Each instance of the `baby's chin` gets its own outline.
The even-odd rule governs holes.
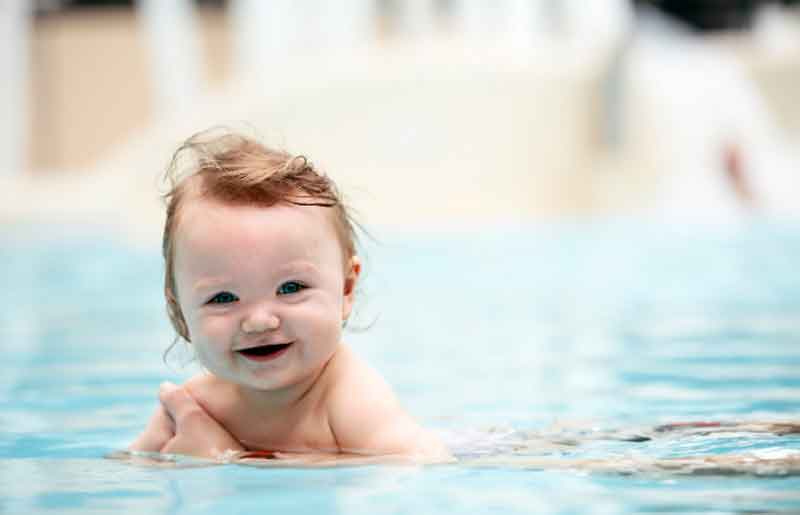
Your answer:
[[[325,366],[303,371],[295,369],[282,370],[278,372],[269,373],[265,371],[255,375],[249,375],[233,376],[225,379],[229,382],[235,384],[237,388],[245,392],[269,395],[274,394],[288,393],[292,390],[306,390],[319,386],[318,380],[324,372]]]

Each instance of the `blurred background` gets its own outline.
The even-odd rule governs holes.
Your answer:
[[[0,118],[0,222],[8,227],[22,223],[101,224],[150,243],[160,232],[159,176],[177,145],[192,133],[220,124],[254,133],[270,144],[305,154],[335,178],[367,223],[417,227],[460,226],[535,219],[609,216],[728,221],[758,216],[793,218],[800,214],[800,6],[797,1],[721,0],[669,1],[483,0],[271,0],[138,0],[4,0],[0,8],[3,114]]]
[[[210,513],[264,506],[265,493],[282,507],[307,505],[312,513],[361,510],[368,514],[408,512],[495,513],[577,513],[589,505],[609,513],[697,512],[797,513],[800,508],[800,478],[734,478],[687,481],[544,474],[501,467],[476,471],[434,467],[412,472],[327,470],[269,475],[237,467],[168,472],[125,467],[98,457],[126,447],[148,420],[160,381],[183,379],[198,368],[161,360],[174,335],[164,314],[160,244],[163,215],[159,178],[179,143],[200,130],[223,124],[309,158],[335,179],[375,238],[364,238],[366,277],[346,339],[382,373],[422,424],[452,434],[449,444],[468,455],[495,451],[505,429],[538,431],[566,442],[590,427],[631,429],[678,422],[798,420],[800,398],[800,2],[743,0],[158,0],[118,1],[0,0],[0,284],[7,300],[0,315],[0,511],[11,513],[183,513],[182,507],[200,500]],[[565,452],[570,459],[640,455],[643,459],[759,451],[758,459],[799,456],[799,437],[742,434],[641,442],[588,441]],[[526,451],[535,456],[555,452],[547,446]]]

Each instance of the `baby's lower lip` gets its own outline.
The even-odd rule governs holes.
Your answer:
[[[292,342],[284,344],[266,345],[236,351],[245,358],[252,361],[261,362],[271,361],[276,359],[286,353],[286,352],[292,344]]]

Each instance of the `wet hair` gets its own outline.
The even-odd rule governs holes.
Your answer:
[[[333,181],[326,175],[317,170],[306,157],[270,148],[247,136],[223,129],[213,129],[190,136],[175,152],[164,176],[168,189],[164,196],[166,204],[166,218],[163,235],[162,250],[165,262],[164,291],[168,317],[177,334],[176,338],[164,354],[164,359],[180,338],[188,342],[190,337],[177,295],[174,266],[175,242],[183,205],[188,201],[199,198],[211,199],[229,205],[247,205],[267,207],[282,203],[299,206],[318,206],[330,209],[332,222],[341,246],[345,264],[356,254],[357,236],[355,230],[357,225]]]

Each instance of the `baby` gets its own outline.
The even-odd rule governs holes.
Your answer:
[[[207,133],[191,137],[175,154],[168,176],[171,182],[163,240],[165,264],[165,294],[169,318],[179,337],[189,343],[206,371],[191,378],[183,386],[161,385],[161,403],[142,434],[132,444],[129,450],[176,453],[215,458],[228,454],[253,455],[333,454],[399,456],[417,461],[436,461],[447,458],[447,450],[403,411],[388,384],[341,340],[342,329],[352,312],[361,265],[356,253],[353,223],[331,179],[317,172],[306,159],[275,151],[241,135]],[[188,173],[180,174],[179,166],[187,157],[192,161]]]

